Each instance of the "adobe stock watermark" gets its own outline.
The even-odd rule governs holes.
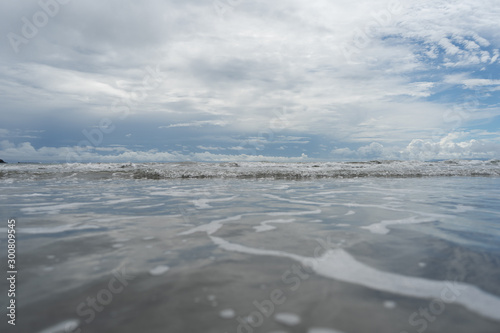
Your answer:
[[[252,333],[257,329],[264,324],[265,320],[273,315],[279,306],[284,304],[287,300],[287,293],[292,293],[297,291],[303,282],[308,280],[311,276],[310,272],[311,268],[317,265],[321,262],[321,257],[324,253],[334,249],[342,248],[343,242],[333,243],[330,234],[325,240],[317,238],[316,240],[319,244],[314,250],[313,257],[309,259],[306,263],[300,264],[295,263],[281,275],[281,281],[287,288],[276,288],[271,291],[267,299],[260,301],[254,300],[252,303],[256,310],[251,312],[245,317],[238,316],[235,320],[239,323],[236,329],[236,333]]]
[[[442,290],[439,298],[435,298],[429,302],[428,306],[424,308],[421,308],[417,311],[412,313],[409,317],[408,322],[410,326],[414,327],[416,332],[421,333],[425,332],[431,323],[435,322],[438,316],[445,312],[446,304],[453,304],[462,294],[468,287],[464,285],[458,284],[460,283],[447,281],[444,288]],[[406,331],[402,331],[399,333],[410,333]]]
[[[257,151],[263,149],[266,144],[273,141],[276,133],[290,126],[289,114],[287,114],[287,110],[284,106],[280,111],[273,110],[274,116],[269,122],[269,126],[262,130],[260,130],[256,138],[246,139],[240,144],[243,149],[242,152],[244,152],[248,155],[257,155]]]
[[[477,111],[480,106],[482,100],[489,97],[489,93],[493,91],[494,89],[485,85],[474,88],[473,93],[463,97],[463,102],[458,104],[453,105],[452,109],[445,111],[442,118],[448,129],[448,133],[443,129],[438,129],[433,131],[432,136],[433,141],[439,141],[451,131],[453,131],[459,128],[468,120],[472,117],[473,113]],[[490,74],[487,80],[494,81],[491,74]]]
[[[9,32],[6,36],[10,44],[12,49],[16,54],[20,52],[20,47],[22,44],[26,45],[31,40],[37,36],[40,29],[44,28],[49,23],[50,19],[55,17],[60,12],[61,6],[67,4],[72,0],[39,0],[37,5],[41,8],[29,17],[23,16],[21,19],[22,25],[19,33]]]
[[[220,18],[224,18],[225,14],[229,13],[227,12],[232,12],[235,8],[245,1],[246,0],[214,0],[213,3],[213,8],[215,12]]]
[[[386,27],[393,23],[395,17],[400,15],[403,13],[404,7],[400,0],[391,0],[385,9],[371,13],[372,20],[369,21],[361,27],[357,27],[353,32],[352,39],[350,42],[344,42],[339,45],[340,52],[341,52],[349,64],[354,64],[357,62],[352,58],[355,56],[359,56],[363,51],[377,35],[378,30],[381,28]]]
[[[96,318],[97,314],[103,311],[105,307],[109,305],[113,300],[114,296],[122,293],[132,279],[133,280],[135,276],[126,273],[124,267],[119,271],[113,271],[113,277],[108,282],[107,287],[98,291],[95,297],[88,296],[85,300],[78,304],[75,311],[80,318],[84,319],[84,323],[89,324]],[[83,329],[74,327],[74,324],[68,323],[64,331],[66,333],[81,333]]]
[[[449,264],[449,268],[453,273],[453,281],[450,280],[444,281],[444,285],[439,294],[429,301],[428,306],[420,308],[416,311],[410,314],[408,320],[408,324],[415,329],[409,332],[405,331],[401,331],[400,333],[410,333],[415,332],[420,333],[424,333],[432,323],[436,322],[438,317],[445,312],[446,306],[454,303],[458,301],[459,297],[466,293],[469,288],[469,286],[462,283],[467,275],[467,271],[461,262],[457,261],[453,261]]]
[[[148,66],[145,69],[145,75],[142,80],[140,86],[127,92],[126,96],[115,100],[110,107],[110,111],[115,114],[119,114],[118,119],[123,120],[127,118],[137,106],[149,96],[149,92],[159,87],[164,80],[158,64],[155,68]],[[88,151],[89,147],[98,147],[103,143],[105,134],[110,134],[115,131],[116,125],[108,117],[102,117],[98,125],[91,129],[83,129],[82,133],[87,140],[79,141],[76,147],[70,148],[66,155],[66,163],[79,163],[83,161],[82,155]]]

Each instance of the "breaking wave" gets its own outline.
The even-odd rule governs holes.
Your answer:
[[[349,178],[370,177],[403,178],[423,177],[474,176],[496,177],[500,176],[500,160],[483,161],[477,160],[449,160],[434,162],[406,161],[336,162],[306,163],[243,162],[235,163],[201,163],[193,162],[171,163],[105,163],[43,164],[9,164],[0,166],[0,179],[4,181],[17,179],[30,180],[67,179],[71,178],[92,180],[111,179],[176,179],[231,178],[250,179],[254,178],[283,179]]]

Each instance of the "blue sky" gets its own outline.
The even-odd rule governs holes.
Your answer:
[[[273,161],[295,161],[401,159],[500,158],[500,8],[496,1],[349,1],[257,0],[127,1],[26,0],[21,2],[5,1],[0,4],[0,30],[3,36],[0,52],[0,158],[10,162],[24,161],[63,162]]]

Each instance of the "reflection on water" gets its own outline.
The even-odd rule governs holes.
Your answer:
[[[500,231],[498,203],[500,196],[500,178],[424,178],[386,179],[369,177],[358,179],[330,179],[299,181],[256,179],[155,180],[111,179],[90,180],[69,179],[10,182],[0,197],[2,216],[16,216],[19,239],[18,328],[24,332],[197,332],[480,332],[500,332]],[[1,240],[6,245],[5,231]]]

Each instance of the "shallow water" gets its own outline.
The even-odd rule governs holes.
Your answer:
[[[10,168],[10,176],[1,177],[0,214],[3,219],[16,217],[18,237],[17,332],[313,332],[500,332],[500,211],[500,177],[430,177],[418,178],[370,177],[342,179],[330,178],[295,180],[262,178],[159,179],[102,175],[102,164],[99,170],[72,173],[57,177],[50,173],[28,177],[34,171]],[[0,247],[6,248],[6,230],[2,228]],[[1,297],[0,306],[7,306],[7,297]],[[0,327],[7,327],[5,319]]]

